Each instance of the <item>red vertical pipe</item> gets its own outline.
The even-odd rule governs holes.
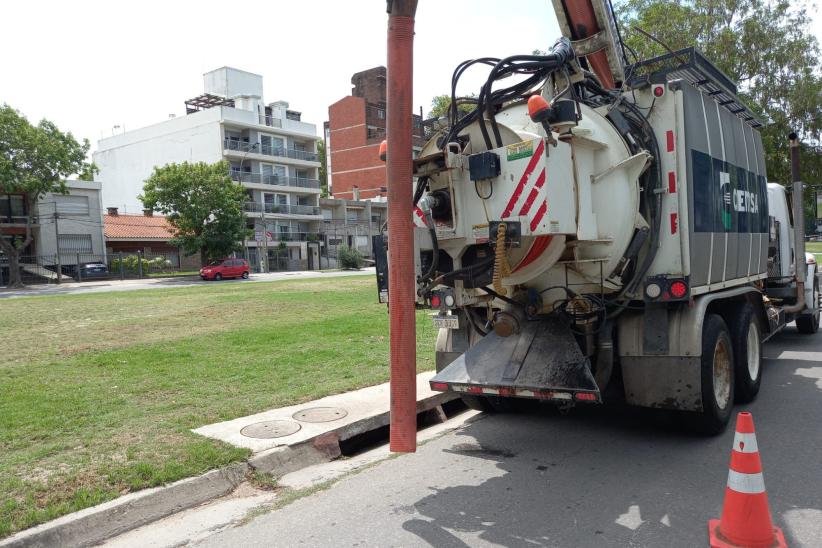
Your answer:
[[[389,10],[387,53],[387,181],[388,192],[390,353],[391,371],[390,394],[390,450],[396,452],[414,452],[416,448],[416,366],[414,250],[413,238],[412,157],[412,106],[414,17],[418,0],[394,0],[388,2]]]

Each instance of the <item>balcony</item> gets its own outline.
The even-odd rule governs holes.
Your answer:
[[[369,127],[367,130],[367,139],[370,144],[376,141],[383,141],[386,137],[386,128],[373,128]]]
[[[271,238],[268,239],[269,242],[304,242],[306,241],[311,242],[320,241],[322,236],[321,234],[314,232],[281,232],[271,231]],[[255,231],[255,240],[263,241],[262,235],[262,231]]]
[[[283,124],[281,119],[270,116],[266,116],[260,115],[260,123],[269,127],[282,128]]]
[[[258,202],[247,202],[243,205],[246,212],[257,213],[281,214],[304,215],[321,216],[320,206],[280,204],[275,204],[267,203],[263,204]]]
[[[266,175],[259,173],[239,172],[241,171],[232,169],[231,174],[232,180],[239,182],[280,186],[286,186],[298,188],[317,189],[321,188],[319,180],[299,177],[285,177],[274,175]]]
[[[291,148],[273,147],[265,145],[261,146],[257,146],[245,142],[229,139],[224,139],[224,149],[246,153],[254,153],[268,156],[294,159],[311,162],[318,162],[317,153],[306,151]]]

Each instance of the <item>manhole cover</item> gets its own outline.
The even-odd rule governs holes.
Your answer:
[[[316,423],[329,422],[341,419],[348,415],[345,409],[333,407],[316,407],[314,408],[310,408],[299,411],[291,417],[301,422]]]
[[[286,420],[271,420],[255,423],[247,426],[241,429],[241,434],[247,437],[261,439],[269,439],[287,436],[295,433],[301,429],[301,425],[295,422]]]

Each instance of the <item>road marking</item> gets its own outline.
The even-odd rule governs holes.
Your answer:
[[[766,359],[794,360],[801,361],[805,361],[822,362],[822,352],[809,352],[785,350],[776,356],[766,356]]]
[[[620,515],[614,522],[633,531],[640,527],[644,522],[641,518],[640,509],[638,505],[631,505],[626,513]]]
[[[783,515],[783,518],[791,535],[799,547],[803,547],[822,546],[822,529],[819,525],[822,521],[822,510],[809,508],[797,508],[786,511]]]
[[[812,367],[808,368],[798,368],[794,373],[799,376],[803,377],[817,380],[815,384],[818,389],[822,390],[822,367]]]

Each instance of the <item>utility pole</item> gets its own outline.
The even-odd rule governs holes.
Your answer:
[[[53,216],[54,220],[55,242],[56,255],[57,277],[57,284],[61,283],[62,274],[62,270],[60,252],[59,232],[58,225],[59,214],[57,208],[57,203],[55,198],[54,209],[54,214]]]
[[[390,379],[390,451],[395,452],[414,452],[416,448],[417,413],[416,408],[416,366],[415,297],[412,187],[413,168],[412,163],[412,112],[414,19],[418,0],[388,0],[389,14],[387,44],[387,110],[386,114],[389,245],[389,287]]]

